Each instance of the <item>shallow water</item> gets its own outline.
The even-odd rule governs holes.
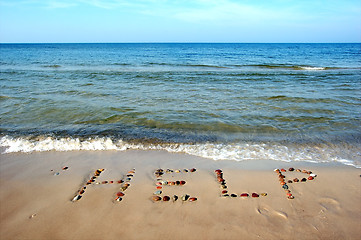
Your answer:
[[[338,161],[360,167],[361,163],[360,145],[361,133],[360,107],[361,103],[361,44],[0,44],[1,122],[1,145],[8,147],[7,151],[29,151],[99,149],[155,148],[189,153],[218,160],[229,159],[241,161],[247,159],[270,159],[286,161],[308,161],[323,162]]]

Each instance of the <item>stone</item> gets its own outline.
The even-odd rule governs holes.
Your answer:
[[[317,175],[312,173],[309,175],[312,177],[317,177]]]
[[[178,200],[178,196],[176,195],[175,194],[172,198],[173,202]]]
[[[229,196],[233,197],[237,197],[237,194],[232,194]]]
[[[157,186],[156,189],[158,189],[158,190],[163,188],[161,187],[163,186]]]
[[[222,193],[222,194],[226,194],[228,191],[227,190],[223,190]]]
[[[269,194],[265,193],[262,193],[259,195],[263,196],[267,196]]]
[[[180,185],[185,185],[186,183],[186,182],[182,180],[181,182],[180,180]]]
[[[182,172],[178,169],[174,171],[177,173],[179,173]]]
[[[306,178],[302,178],[301,181],[302,182],[306,182],[308,180]]]
[[[259,196],[260,195],[256,193],[252,193],[252,197],[254,198],[258,198]]]
[[[122,199],[121,197],[117,197],[115,200],[119,202],[123,200]]]
[[[293,195],[290,193],[285,194],[289,197]]]
[[[283,168],[279,171],[284,172],[285,172],[287,171]]]
[[[108,183],[112,183],[111,184],[115,182],[111,181]]]
[[[152,194],[157,195],[159,195],[163,192],[160,190],[156,191]]]
[[[247,193],[244,193],[240,194],[240,197],[249,197],[249,194]]]
[[[295,169],[291,167],[290,169],[289,167],[289,171],[294,171]]]
[[[180,181],[176,181],[175,183],[176,185],[180,185]]]
[[[169,201],[170,199],[170,197],[168,196],[164,196],[163,199],[163,201]]]
[[[80,200],[82,196],[80,195],[76,195],[72,200],[72,201],[76,201]]]
[[[182,201],[187,201],[188,200],[190,196],[186,194],[182,196]]]
[[[195,172],[196,170],[197,169],[194,168],[190,169],[190,172]]]
[[[196,197],[192,197],[188,199],[190,200],[188,201],[192,202],[197,201],[197,198]]]
[[[107,184],[109,182],[107,181],[102,181],[102,184]]]
[[[159,196],[153,196],[152,199],[154,201],[160,201],[162,198]]]
[[[310,176],[306,179],[311,180],[315,179],[311,176]]]
[[[294,196],[288,196],[288,199],[294,199]]]
[[[121,197],[119,196],[123,196],[126,195],[122,192],[118,192],[117,191],[116,196]]]
[[[293,179],[293,182],[299,182],[299,180],[300,179],[297,178]]]
[[[187,173],[189,171],[187,169],[183,169],[183,172]]]
[[[225,197],[229,197],[229,194],[223,194],[220,196]]]
[[[297,169],[296,171],[298,172],[302,172],[301,169]]]
[[[56,176],[60,174],[58,171],[57,173],[53,174]]]
[[[275,172],[279,172],[280,170],[276,168],[277,169],[272,170]]]
[[[292,180],[288,180],[288,183],[293,183],[293,181]]]
[[[287,190],[289,188],[288,185],[286,185],[286,184],[282,186],[282,188]]]
[[[68,168],[69,167],[65,166],[61,169],[63,170],[67,170]]]

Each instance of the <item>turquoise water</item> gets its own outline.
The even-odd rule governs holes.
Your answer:
[[[228,160],[271,159],[285,161],[341,162],[361,167],[361,122],[360,118],[361,94],[361,44],[0,44],[1,122],[1,144],[9,151],[29,151],[98,149],[103,150],[111,149],[122,150],[131,148],[144,149],[164,149],[177,152],[185,152],[218,160]]]

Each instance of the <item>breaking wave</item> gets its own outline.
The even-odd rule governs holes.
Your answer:
[[[356,150],[349,146],[348,147],[328,144],[284,144],[272,142],[249,142],[227,143],[197,143],[193,144],[177,143],[161,143],[127,142],[120,139],[112,139],[108,137],[97,137],[84,139],[67,137],[60,138],[48,137],[42,137],[32,138],[3,136],[0,140],[0,146],[5,148],[5,153],[25,152],[23,153],[51,151],[103,151],[112,150],[116,151],[135,150],[164,150],[173,153],[184,153],[195,156],[207,158],[215,160],[231,160],[235,161],[256,160],[272,160],[288,162],[301,161],[317,163],[334,162],[361,168],[360,155],[360,150],[355,157]]]

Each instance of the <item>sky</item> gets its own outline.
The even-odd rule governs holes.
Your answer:
[[[334,42],[361,42],[361,0],[210,0],[0,0],[0,43],[55,43],[62,42],[66,43],[121,42],[224,42],[271,43],[275,42],[288,43],[299,42],[303,43]]]

